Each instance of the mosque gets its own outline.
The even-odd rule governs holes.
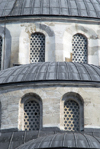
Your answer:
[[[100,0],[0,0],[0,149],[84,149],[100,149]]]

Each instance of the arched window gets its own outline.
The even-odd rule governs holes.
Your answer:
[[[27,102],[24,104],[24,130],[39,130],[40,126],[40,107],[38,102],[33,100],[31,100]]]
[[[0,69],[1,71],[1,67],[2,55],[2,37],[0,37]]]
[[[31,35],[30,42],[30,61],[31,63],[38,62],[45,62],[45,38],[44,34],[40,33],[34,33]]]
[[[87,38],[81,34],[77,34],[73,36],[72,43],[72,61],[75,62],[83,63],[87,63]]]
[[[68,131],[79,131],[79,107],[78,103],[72,100],[68,100],[70,101],[65,102],[64,107],[64,129]]]
[[[60,123],[64,130],[69,131],[83,131],[84,129],[84,102],[82,98],[78,93],[73,92],[69,92],[65,94],[64,93],[61,104],[62,105],[61,108],[63,105],[63,111],[61,111],[61,116],[60,114],[61,120],[60,118],[61,123]]]
[[[19,130],[23,130],[27,131],[34,130],[41,130],[42,126],[42,101],[39,95],[38,95],[34,93],[29,93],[25,94],[21,99],[20,102],[19,113],[19,117],[18,121],[19,125],[18,126]]]

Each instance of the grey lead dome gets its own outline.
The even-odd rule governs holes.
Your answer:
[[[39,63],[35,63],[18,66],[7,69],[0,71],[0,84],[20,82],[37,81],[45,81],[50,80],[57,81],[55,80],[71,81],[69,80],[78,81],[88,81],[99,82],[100,80],[100,67],[94,65],[84,64],[68,62],[41,62]]]
[[[0,0],[0,15],[1,17],[6,16],[15,16],[32,15],[57,15],[72,16],[89,17],[100,18],[100,0]]]
[[[52,135],[49,135],[44,137],[40,137],[35,140],[32,140],[17,148],[18,149],[32,149],[47,148],[56,148],[54,147],[58,148],[56,147],[60,148],[60,147],[62,148],[63,147],[67,148],[65,147],[70,148],[88,148],[95,149],[93,148],[98,149],[96,148],[100,149],[100,138],[88,135],[84,133],[84,134],[79,133],[75,133],[69,132],[71,133],[64,133]]]

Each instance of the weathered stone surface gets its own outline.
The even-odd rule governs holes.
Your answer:
[[[7,91],[6,90],[1,93],[3,94],[0,94],[0,99],[2,107],[1,122],[1,129],[15,128],[19,128],[20,122],[20,111],[21,113],[20,107],[21,103],[21,98],[28,93],[34,93],[38,95],[39,95],[42,100],[43,112],[43,127],[47,127],[50,126],[55,127],[59,127],[60,129],[64,129],[62,124],[63,118],[63,110],[64,102],[62,99],[64,94],[71,92],[77,93],[83,98],[84,104],[84,128],[100,128],[100,88],[88,87],[80,87],[54,86],[56,87],[49,86],[51,87],[46,86],[42,86],[42,88],[36,87],[31,87],[26,89],[22,88],[22,89],[17,87]]]
[[[7,68],[11,66],[15,63],[22,64],[26,64],[30,63],[30,37],[32,33],[39,32],[44,34],[45,36],[45,60],[46,62],[55,61],[67,61],[67,62],[71,61],[72,49],[72,38],[76,33],[82,34],[87,37],[88,43],[88,63],[91,64],[99,65],[100,63],[99,61],[100,49],[99,27],[98,23],[90,22],[86,20],[83,20],[87,23],[83,23],[79,20],[78,19],[76,23],[74,22],[73,24],[73,20],[70,20],[70,22],[61,20],[59,19],[57,23],[56,19],[58,18],[56,18],[52,20],[50,18],[46,18],[43,20],[41,20],[41,24],[37,19],[32,22],[29,20],[22,22],[14,22],[6,23],[6,34],[4,34],[4,25],[2,22],[0,29],[0,35],[4,40],[5,38],[5,46],[3,41],[3,51],[6,51],[4,57],[3,55],[2,64],[2,68]]]

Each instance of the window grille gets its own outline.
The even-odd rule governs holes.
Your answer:
[[[38,62],[44,62],[45,60],[45,36],[43,34],[39,33],[35,33],[31,35],[30,42],[30,61],[31,63]]]
[[[35,101],[28,101],[24,106],[24,130],[28,131],[31,130],[39,130],[40,126],[40,108],[39,103],[38,103]]]
[[[72,43],[72,61],[75,62],[83,63],[87,63],[87,38],[84,36],[80,34],[77,34],[73,36]]]
[[[1,71],[1,66],[2,54],[2,37],[0,37],[0,69]]]
[[[71,100],[70,100],[66,102],[65,101],[64,108],[64,129],[67,131],[79,131],[79,106],[75,101]]]

